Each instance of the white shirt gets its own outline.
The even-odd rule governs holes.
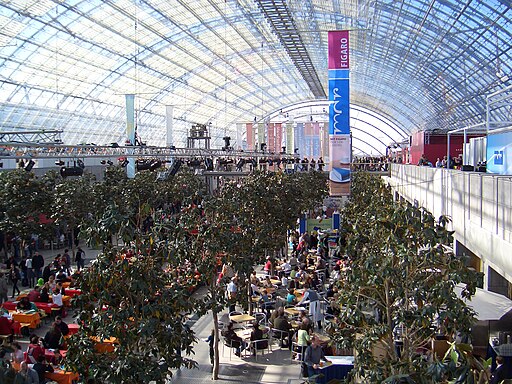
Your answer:
[[[62,294],[60,293],[58,294],[52,294],[52,299],[53,303],[57,305],[62,307],[63,305]]]
[[[27,258],[26,261],[26,266],[28,269],[32,269],[32,260],[31,258]]]

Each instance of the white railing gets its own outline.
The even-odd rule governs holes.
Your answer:
[[[456,239],[473,251],[485,262],[504,275],[508,275],[512,279],[512,252],[512,176],[505,176],[474,172],[466,172],[450,169],[423,167],[411,165],[391,164],[390,175],[388,180],[394,191],[407,200],[429,210],[437,217],[443,214],[451,217]]]

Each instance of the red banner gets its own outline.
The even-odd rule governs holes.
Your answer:
[[[281,148],[283,144],[282,143],[282,134],[283,132],[282,125],[281,123],[277,123],[275,124],[276,136],[276,146],[275,151],[276,153],[280,153],[282,148]]]
[[[246,129],[247,149],[249,150],[254,150],[254,137],[253,124],[251,123],[247,123],[246,125]]]
[[[275,150],[275,133],[274,129],[275,129],[274,123],[269,123],[268,126],[267,139],[268,137],[268,152],[273,153]]]
[[[349,69],[349,31],[345,30],[341,31],[328,31],[328,69]]]

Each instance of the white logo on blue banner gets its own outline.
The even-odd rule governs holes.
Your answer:
[[[350,106],[349,93],[349,70],[329,70],[329,98],[330,102],[329,109],[329,135],[350,134],[350,117],[349,110]]]

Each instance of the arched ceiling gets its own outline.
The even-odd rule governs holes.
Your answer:
[[[482,122],[485,117],[485,96],[509,84],[512,64],[512,12],[509,0],[410,0],[3,0],[0,4],[0,130],[29,129],[63,129],[65,143],[124,141],[124,94],[136,94],[136,122],[139,134],[148,144],[161,145],[165,143],[165,105],[174,105],[175,141],[183,143],[190,124],[212,122],[213,136],[221,146],[223,136],[233,131],[237,123],[263,118],[273,111],[305,100],[322,99],[327,94],[327,31],[349,29],[351,54],[351,102],[391,121],[407,133],[418,129],[445,130]]]

